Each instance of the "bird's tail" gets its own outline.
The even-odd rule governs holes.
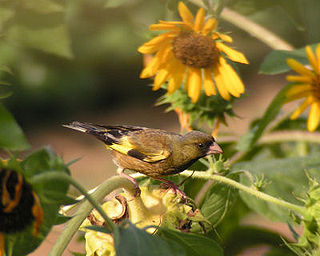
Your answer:
[[[108,132],[109,131],[105,128],[101,126],[95,125],[88,123],[84,123],[76,121],[73,122],[69,124],[65,124],[63,125],[64,127],[79,131],[85,133],[95,136],[96,138],[105,142],[106,142],[106,132]]]

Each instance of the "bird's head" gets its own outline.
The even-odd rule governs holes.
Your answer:
[[[212,136],[202,132],[198,131],[192,131],[183,136],[184,144],[185,148],[183,149],[187,150],[196,157],[200,158],[208,155],[215,154],[221,154],[224,152],[223,151]]]

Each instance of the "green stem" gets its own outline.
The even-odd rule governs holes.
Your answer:
[[[294,47],[284,40],[264,27],[252,21],[238,13],[229,9],[230,8],[224,8],[221,14],[221,18],[225,20],[247,32],[251,35],[255,37],[262,42],[263,42],[270,47],[274,49],[283,50],[287,50],[289,51],[294,49]]]
[[[90,213],[93,208],[92,202],[100,202],[109,194],[114,190],[119,188],[123,188],[129,193],[133,196],[136,192],[136,188],[134,184],[130,181],[124,177],[118,176],[114,176],[104,182],[88,197],[88,201],[85,201],[79,208],[72,219],[68,223],[66,227],[61,234],[51,250],[48,256],[60,256],[63,252],[69,243],[71,239],[77,231],[84,220]],[[39,182],[42,178],[37,176],[33,178],[32,182]],[[114,235],[117,236],[118,234],[118,228],[113,228]],[[103,217],[105,214],[103,209],[102,212],[98,211]],[[52,177],[51,175],[50,179],[55,178],[61,178],[61,176]],[[89,201],[89,197],[93,199],[93,201]],[[101,207],[98,205],[97,210]],[[49,176],[47,172],[45,175]],[[77,184],[72,182],[71,184]],[[111,226],[114,226],[113,222]],[[110,220],[106,215],[108,220]],[[87,193],[86,191],[83,192]]]
[[[218,0],[216,7],[215,13],[217,18],[219,18],[221,14],[221,13],[225,7],[225,1],[223,0]]]
[[[217,174],[211,174],[210,171],[206,171],[208,172],[196,172],[193,174],[193,178],[196,178],[208,180],[220,182],[233,187],[250,194],[263,200],[272,203],[286,208],[297,212],[298,213],[304,216],[305,216],[306,212],[304,207],[293,204],[285,201],[281,199],[276,198],[257,190],[246,186],[231,179]],[[181,173],[180,174],[180,175],[188,177],[194,172],[192,171],[187,170]],[[132,175],[136,178],[142,177],[145,175],[140,174],[139,174]]]
[[[109,231],[113,231],[115,227],[115,225],[111,220],[106,214],[100,205],[91,195],[87,193],[86,189],[70,176],[68,174],[60,172],[51,172],[47,173],[42,173],[33,177],[31,181],[32,184],[35,184],[40,183],[46,181],[57,180],[61,180],[66,181],[70,184],[74,186],[80,193],[84,195],[91,204],[100,214],[105,221],[109,229]]]
[[[294,211],[304,216],[305,214],[305,208],[285,201],[281,199],[276,198],[257,190],[246,186],[231,179],[224,176],[219,175],[215,174],[211,175],[205,172],[196,172],[193,176],[194,178],[198,178],[212,180],[223,183],[236,188],[240,190],[250,194],[258,198],[263,200],[283,207]],[[181,174],[186,176],[190,175],[193,171],[185,171]]]

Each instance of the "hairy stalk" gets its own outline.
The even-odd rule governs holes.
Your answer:
[[[285,201],[281,199],[276,198],[257,190],[246,186],[227,177],[215,174],[212,175],[206,172],[197,172],[192,176],[195,178],[206,179],[216,181],[216,182],[220,182],[233,187],[250,194],[258,198],[263,200],[283,207],[296,212],[302,215],[304,217],[306,213],[304,207],[293,204]],[[181,174],[186,176],[191,175],[192,171],[185,171]]]

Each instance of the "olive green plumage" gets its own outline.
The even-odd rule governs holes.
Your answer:
[[[118,166],[124,169],[128,169],[156,178],[181,172],[189,167],[198,159],[211,154],[219,154],[223,152],[215,141],[213,137],[205,133],[197,131],[191,131],[185,135],[181,135],[161,130],[135,126],[111,126],[99,125],[77,122],[73,122],[63,126],[92,135],[104,142],[107,148],[112,150],[112,155],[115,162]]]

